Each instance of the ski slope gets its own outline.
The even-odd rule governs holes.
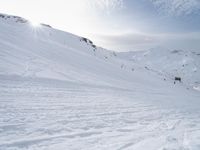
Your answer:
[[[195,87],[200,87],[200,52],[196,51],[182,50],[170,50],[163,48],[158,48],[156,49],[152,49],[147,51],[129,52],[121,52],[119,55],[120,58],[123,59],[130,61],[131,63],[147,69],[160,75],[161,75],[167,79],[174,79],[175,76],[181,77],[184,84]]]
[[[47,25],[42,24],[37,27],[33,27],[30,22],[20,17],[10,16],[2,14],[0,17],[0,150],[78,150],[104,150],[102,149],[114,150],[196,150],[200,149],[200,93],[187,84],[181,83],[174,84],[172,79],[163,80],[164,76],[162,76],[153,71],[146,69],[138,62],[133,62],[129,60],[127,56],[122,57],[120,53],[112,52],[96,46],[89,40],[69,33],[57,30]]]

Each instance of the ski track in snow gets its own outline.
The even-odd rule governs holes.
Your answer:
[[[175,109],[162,109],[153,104],[141,101],[133,91],[123,90],[108,87],[107,89],[98,86],[78,85],[70,83],[68,84],[50,84],[37,81],[33,79],[20,81],[10,78],[1,80],[0,99],[0,150],[19,150],[28,149],[53,150],[57,149],[61,150],[68,149],[76,150],[81,149],[112,149],[121,150],[125,149],[136,150],[142,150],[148,148],[148,150],[196,150],[200,149],[199,140],[200,142],[200,117],[199,113],[194,113],[187,111],[179,111]]]

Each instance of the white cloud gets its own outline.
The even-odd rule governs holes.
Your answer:
[[[133,50],[131,51],[138,50],[145,50],[157,47],[163,47],[169,49],[179,49],[188,50],[186,49],[193,50],[199,50],[200,32],[193,32],[191,33],[163,33],[157,34],[137,33],[126,33],[111,35],[96,35],[95,40],[94,42],[98,45],[103,45],[108,49],[119,51],[126,51]]]
[[[150,0],[155,6],[155,7],[159,9],[160,12],[163,12],[169,15],[178,16],[193,14],[198,13],[200,10],[200,1],[198,0]]]
[[[153,35],[141,33],[132,33],[133,32],[129,33],[112,34],[96,35],[94,37],[95,41],[94,42],[98,45],[104,45],[105,47],[105,48],[118,51],[138,50],[144,50],[153,47],[157,46],[157,42],[159,41],[158,37]]]
[[[96,9],[97,8],[101,10],[107,12],[105,13],[109,13],[115,10],[119,10],[123,8],[124,8],[124,4],[123,0],[88,0],[88,4]]]

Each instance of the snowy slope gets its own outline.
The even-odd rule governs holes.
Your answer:
[[[12,17],[7,19],[1,17],[1,22],[0,26],[1,30],[1,50],[0,54],[1,58],[0,62],[1,66],[1,74],[13,74],[21,76],[38,77],[60,79],[78,82],[84,82],[88,83],[91,82],[96,83],[100,82],[106,84],[110,82],[114,83],[123,80],[127,80],[131,78],[131,75],[119,69],[121,65],[114,65],[112,62],[112,57],[115,57],[113,53],[105,50],[101,48],[94,48],[88,41],[87,43],[80,37],[44,26],[36,27],[38,28],[33,27],[30,23],[22,23],[17,21],[18,19]],[[116,71],[117,70],[118,74],[115,74],[115,78],[113,80],[112,76]],[[106,60],[109,56],[111,60]],[[103,76],[104,81],[100,81]]]
[[[162,76],[141,66],[140,62],[134,63],[127,59],[130,55],[112,52],[96,46],[88,39],[73,35],[69,33],[57,30],[48,25],[42,24],[37,27],[33,27],[30,22],[22,18],[2,14],[0,17],[0,149],[5,150],[32,149],[47,150],[53,150],[106,149],[113,150],[118,149],[156,150],[187,149],[199,149],[200,129],[200,93],[184,84],[173,84],[172,80],[164,80]]]
[[[154,49],[146,51],[132,52],[123,52],[119,54],[118,54],[120,58],[127,60],[129,60],[133,64],[138,65],[141,67],[146,68],[146,69],[161,75],[165,78],[172,79],[173,81],[174,77],[181,77],[184,84],[191,86],[197,87],[200,86],[200,52],[196,51],[178,50],[170,50],[161,48],[159,49]]]

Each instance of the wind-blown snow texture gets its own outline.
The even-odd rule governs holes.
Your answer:
[[[192,89],[194,85],[198,90],[199,82],[199,76],[194,73],[199,73],[199,53],[193,57],[181,51],[182,54],[188,55],[181,64],[177,64],[176,57],[157,51],[158,58],[154,51],[148,51],[148,58],[146,58],[143,52],[125,53],[117,53],[100,48],[95,46],[90,40],[54,29],[47,25],[41,25],[35,29],[28,21],[18,17],[4,15],[0,15],[0,150],[21,150],[25,149],[36,150],[66,150],[95,149],[122,150],[126,149],[137,150],[200,150],[200,91]],[[173,81],[174,76],[182,76],[183,82],[174,84]],[[184,70],[179,66],[184,64],[188,69]],[[173,53],[173,55],[180,55],[175,51],[167,53]],[[174,68],[178,69],[177,74]],[[193,72],[189,70],[193,67]],[[168,65],[167,60],[171,61]]]

